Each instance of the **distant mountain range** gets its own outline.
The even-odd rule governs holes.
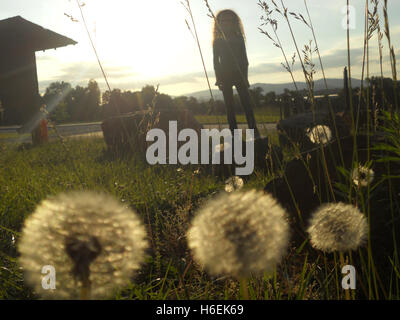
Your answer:
[[[277,94],[282,94],[284,91],[284,89],[295,90],[294,84],[291,82],[289,83],[272,84],[268,83],[260,83],[252,84],[251,88],[261,87],[264,94],[273,91]],[[187,94],[183,96],[193,97],[200,101],[210,100],[210,94],[209,90],[204,90],[196,92]],[[327,84],[329,89],[342,89],[344,84],[344,79],[327,78]],[[325,84],[323,79],[315,80],[315,91],[322,90],[326,90]],[[223,100],[222,92],[217,89],[212,89],[214,99],[218,99]],[[352,78],[352,88],[361,87],[361,80],[359,79]],[[307,88],[307,87],[305,82],[297,82],[297,85],[300,91]]]

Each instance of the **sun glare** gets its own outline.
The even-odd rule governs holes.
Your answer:
[[[180,4],[173,1],[159,1],[155,4],[145,1],[117,1],[112,3],[101,0],[96,6],[91,6],[89,1],[86,11],[89,17],[93,35],[99,54],[106,60],[115,65],[121,65],[129,67],[137,74],[146,78],[161,78],[174,72],[174,68],[180,67],[179,60],[179,43],[184,35],[188,32],[185,28],[184,22],[185,16]]]

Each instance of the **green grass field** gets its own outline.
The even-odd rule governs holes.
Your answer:
[[[257,123],[265,123],[278,122],[280,119],[279,110],[274,110],[267,109],[263,110],[259,110],[255,112],[255,116]],[[227,123],[227,119],[226,115],[196,115],[195,117],[200,123],[204,124],[208,124]],[[237,118],[237,123],[248,123],[244,114],[239,114],[235,117]]]
[[[179,288],[177,281],[186,267],[181,258],[189,259],[188,251],[176,248],[185,248],[184,236],[193,209],[212,194],[223,190],[225,184],[213,176],[204,174],[192,175],[197,166],[185,167],[183,171],[176,171],[180,166],[150,166],[140,161],[128,160],[108,160],[103,153],[105,146],[103,139],[93,138],[90,139],[67,140],[66,145],[56,142],[31,149],[21,150],[14,144],[0,145],[0,160],[0,263],[4,268],[0,269],[0,298],[9,299],[32,298],[32,291],[24,285],[21,272],[16,263],[17,252],[15,246],[11,241],[13,235],[17,240],[25,218],[32,213],[38,203],[48,196],[71,190],[94,190],[107,192],[136,210],[154,236],[152,242],[153,246],[146,265],[137,285],[128,285],[128,289],[113,296],[120,298],[183,298],[187,289]],[[192,268],[190,277],[194,284],[190,291],[190,298],[204,298],[208,297],[223,298],[223,291],[216,293],[223,282],[209,282],[210,292],[204,292],[200,283],[208,283],[207,276],[197,268]],[[253,187],[262,188],[267,179],[254,176],[247,184],[247,188]],[[234,290],[228,294],[237,295]]]
[[[114,196],[123,203],[137,211],[146,227],[151,245],[146,262],[136,277],[121,290],[110,294],[109,299],[242,299],[243,295],[239,282],[231,277],[211,277],[194,261],[186,243],[186,234],[196,210],[208,199],[224,191],[224,180],[209,173],[205,166],[200,166],[200,173],[195,173],[199,166],[160,165],[152,166],[137,158],[127,159],[112,159],[105,152],[105,144],[102,138],[69,139],[65,143],[54,142],[34,148],[12,144],[0,144],[0,262],[0,299],[34,299],[38,298],[25,283],[17,262],[17,251],[18,241],[25,218],[33,212],[40,201],[51,195],[72,190],[87,190],[102,191]],[[344,294],[340,287],[341,277],[336,254],[322,255],[305,242],[301,247],[290,247],[287,255],[274,273],[251,277],[248,281],[250,299],[343,299]],[[273,177],[256,169],[253,175],[245,179],[244,189],[262,189]],[[399,298],[398,278],[394,267],[393,282],[389,298]],[[369,283],[364,271],[358,280],[366,288],[375,288],[373,282]],[[357,294],[369,294],[360,289]]]
[[[13,133],[0,133],[0,142],[3,141],[10,139],[14,139],[21,138],[29,137],[31,135],[29,134],[21,134],[21,135],[17,133],[11,132]]]
[[[149,256],[138,277],[123,290],[113,294],[109,298],[126,299],[180,299],[184,298],[197,299],[236,299],[241,297],[238,282],[232,278],[212,279],[197,265],[193,262],[185,240],[185,235],[196,208],[209,198],[224,190],[224,181],[204,172],[202,168],[199,174],[193,174],[198,166],[184,166],[181,171],[179,166],[150,166],[138,160],[109,160],[104,153],[105,145],[103,139],[91,138],[92,139],[67,140],[66,145],[56,142],[31,149],[18,148],[14,144],[1,145],[0,160],[0,230],[1,237],[0,248],[0,260],[3,267],[0,271],[0,298],[7,299],[37,298],[25,284],[16,259],[18,255],[16,248],[25,217],[32,213],[39,202],[49,196],[71,190],[95,190],[110,193],[138,212],[152,237]],[[267,277],[250,279],[253,287],[252,298],[277,298],[284,294],[276,285],[276,274]],[[257,171],[246,181],[244,189],[256,188],[261,190],[270,178]],[[295,290],[286,297],[307,295],[307,291],[300,292]],[[16,244],[11,241],[14,236]],[[302,284],[308,286],[308,281]]]

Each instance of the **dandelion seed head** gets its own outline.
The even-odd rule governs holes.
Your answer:
[[[310,129],[307,130],[307,135],[311,142],[315,144],[325,144],[329,143],[332,139],[332,134],[331,130],[328,126],[322,125],[318,125]]]
[[[237,176],[232,176],[234,177],[231,177],[225,181],[225,191],[229,193],[235,191],[235,190],[239,190],[243,187],[244,183],[243,179]]]
[[[21,255],[19,263],[23,268],[27,282],[34,288],[35,292],[45,298],[62,299],[79,299],[82,281],[76,277],[77,265],[73,260],[81,246],[92,254],[89,266],[89,279],[91,283],[91,298],[97,299],[105,298],[111,294],[113,289],[127,284],[133,274],[140,266],[144,259],[145,251],[148,245],[146,238],[146,231],[136,213],[120,204],[117,200],[108,195],[89,192],[71,192],[47,199],[41,202],[33,214],[27,218],[22,233],[18,248]],[[54,266],[56,273],[56,290],[43,290],[42,285],[42,268],[47,265]]]
[[[368,226],[366,218],[358,209],[352,205],[341,203],[329,203],[319,207],[312,215],[308,229],[312,246],[317,249],[327,252],[337,251],[342,252],[354,250],[363,245],[367,237]]]
[[[360,187],[366,187],[373,182],[374,178],[374,171],[371,169],[360,164],[358,167],[353,169],[351,173],[351,176],[354,184]]]
[[[251,272],[255,274],[272,271],[275,265],[280,262],[287,249],[289,237],[289,230],[286,213],[273,197],[260,191],[251,190],[244,192],[225,193],[210,201],[198,212],[188,233],[188,243],[196,260],[207,268],[210,273],[215,275],[228,274],[238,277],[248,276]]]

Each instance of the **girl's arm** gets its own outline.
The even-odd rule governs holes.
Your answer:
[[[220,81],[221,68],[220,61],[220,48],[218,39],[216,39],[213,44],[213,49],[214,67],[216,79],[216,84],[214,84],[218,86],[221,84]]]
[[[241,54],[243,66],[244,75],[247,80],[248,76],[248,68],[249,64],[244,39],[241,39],[241,46],[242,56]]]

